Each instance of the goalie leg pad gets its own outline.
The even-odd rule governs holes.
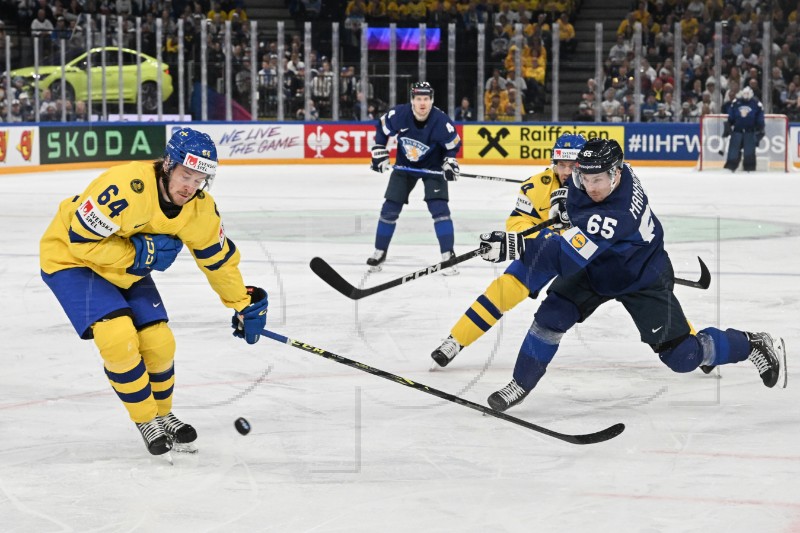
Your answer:
[[[143,360],[139,352],[139,342],[137,333],[129,316],[122,316],[98,322],[92,326],[95,343],[104,361],[105,372],[110,383],[127,410],[132,421],[142,424],[151,420],[157,415],[157,404],[152,394],[149,377]]]
[[[164,416],[172,410],[172,398],[174,383],[174,358],[176,346],[174,335],[166,322],[159,322],[138,332],[140,347],[140,351],[149,375],[153,396],[157,404],[159,416]]]

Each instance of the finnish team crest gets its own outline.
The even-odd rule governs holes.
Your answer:
[[[425,156],[430,149],[428,146],[414,139],[412,139],[403,137],[399,139],[400,141],[400,145],[407,159],[412,162],[417,162]]]

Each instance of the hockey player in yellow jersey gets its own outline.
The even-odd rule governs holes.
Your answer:
[[[506,232],[520,233],[556,215],[565,215],[550,228],[562,231],[569,228],[569,221],[566,215],[566,183],[571,177],[577,155],[587,140],[582,135],[565,133],[556,140],[552,153],[552,166],[526,180],[520,187],[516,205],[506,222]],[[462,316],[451,330],[450,336],[430,355],[439,366],[444,367],[465,347],[473,343],[492,327],[505,313],[530,296],[535,298],[544,284],[528,273],[528,269],[522,261],[514,260],[502,275],[495,279]]]
[[[217,171],[217,150],[209,135],[184,127],[172,134],[162,158],[154,162],[134,162],[110,168],[89,184],[83,192],[61,202],[59,209],[40,242],[40,263],[43,280],[54,293],[81,339],[93,339],[103,360],[106,376],[142,435],[150,454],[161,455],[174,447],[192,449],[197,430],[172,414],[175,343],[163,301],[150,274],[153,270],[164,271],[174,262],[184,243],[224,305],[233,309],[234,335],[253,345],[266,324],[267,294],[262,288],[245,286],[239,269],[240,253],[225,233],[215,202],[207,190]]]

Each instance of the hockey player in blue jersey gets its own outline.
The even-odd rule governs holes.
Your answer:
[[[396,166],[417,169],[412,171],[395,169],[391,173],[377,227],[374,254],[366,261],[373,272],[381,269],[380,265],[386,260],[388,248],[400,214],[418,180],[422,180],[425,191],[424,198],[432,217],[443,261],[454,257],[454,231],[449,208],[448,182],[457,180],[459,173],[459,167],[455,157],[461,144],[461,140],[450,118],[434,105],[434,90],[428,82],[417,82],[412,85],[410,93],[410,103],[398,105],[381,117],[376,129],[375,144],[371,150],[371,170],[382,173],[390,170],[389,153],[386,147],[388,139],[395,135],[397,139]],[[455,267],[443,271],[443,274],[457,274]]]
[[[519,234],[497,231],[481,235],[481,244],[489,248],[481,257],[496,262],[520,258],[544,279],[556,275],[520,348],[511,383],[488,397],[489,406],[501,412],[521,402],[538,383],[556,352],[562,336],[574,325],[585,320],[602,304],[610,300],[620,301],[632,318],[643,342],[650,345],[662,362],[675,372],[690,372],[702,365],[710,366],[736,363],[749,359],[756,367],[766,387],[786,386],[786,358],[784,342],[767,334],[709,327],[694,334],[673,291],[674,279],[672,265],[665,249],[663,228],[650,207],[648,197],[630,166],[623,163],[623,151],[614,140],[595,139],[586,143],[578,156],[576,169],[569,187],[566,208],[572,227],[560,236],[548,229],[523,239]]]
[[[756,168],[756,150],[765,134],[765,127],[763,106],[754,96],[753,90],[749,87],[745,87],[737,98],[731,104],[728,115],[728,120],[725,127],[725,137],[729,134],[731,138],[728,148],[727,160],[724,167],[734,172],[738,168],[740,159],[743,151],[743,170],[753,172]]]

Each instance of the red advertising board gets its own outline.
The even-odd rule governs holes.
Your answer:
[[[309,124],[305,125],[305,159],[367,158],[370,156],[370,148],[374,145],[375,131],[375,122],[361,123]],[[392,137],[389,144],[391,154],[394,158],[396,145]],[[462,127],[457,125],[457,131],[463,140]],[[458,156],[462,156],[462,149],[460,149]]]

